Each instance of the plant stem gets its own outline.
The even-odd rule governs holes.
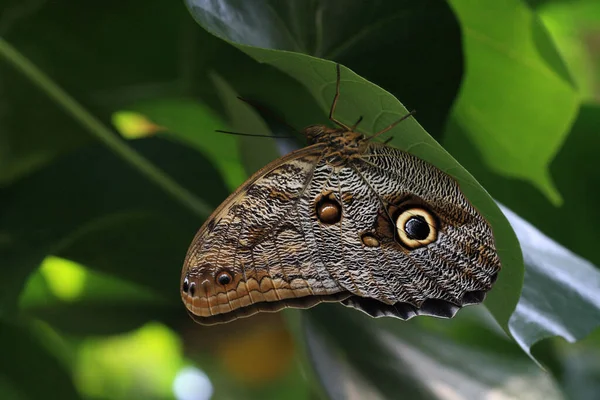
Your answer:
[[[212,208],[183,187],[141,155],[132,149],[121,139],[100,121],[86,110],[74,99],[25,57],[0,36],[0,56],[4,58],[34,83],[41,90],[60,105],[65,111],[91,133],[119,156],[160,187],[175,199],[199,216],[205,218],[211,213]]]

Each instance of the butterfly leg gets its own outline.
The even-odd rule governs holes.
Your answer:
[[[363,116],[360,116],[358,120],[357,120],[355,124],[354,124],[349,128],[353,131],[356,131],[356,129],[359,124],[363,119]]]
[[[337,120],[334,117],[335,110],[340,93],[340,82],[341,78],[340,65],[339,62],[336,66],[336,71],[337,75],[336,80],[336,92],[330,109],[329,118],[332,122],[339,126],[347,131],[352,131],[352,128],[351,128]]]

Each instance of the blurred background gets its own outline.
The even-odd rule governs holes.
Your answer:
[[[600,5],[597,0],[419,1],[285,0],[144,0],[85,2],[70,0],[0,0],[0,399],[318,399],[411,398],[432,399],[599,399],[600,391],[600,255],[597,251],[600,183]],[[297,128],[327,121],[330,94],[322,84],[335,73],[321,58],[339,62],[382,89],[348,84],[341,116],[354,120],[367,104],[365,129],[376,127],[378,115],[400,109],[381,93],[389,92],[409,109],[417,109],[417,120],[502,206],[520,242],[520,250],[506,221],[493,221],[510,257],[503,286],[493,290],[493,305],[465,308],[453,319],[376,320],[338,305],[323,305],[310,310],[263,314],[215,327],[198,326],[188,316],[178,294],[181,264],[194,234],[215,207],[251,173],[298,143],[216,134],[216,128],[263,134],[278,129],[235,97],[240,94],[269,106]],[[427,140],[410,136],[395,139],[406,149]]]

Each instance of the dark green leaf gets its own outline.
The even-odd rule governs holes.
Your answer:
[[[46,345],[40,341],[39,337],[27,323],[8,322],[0,319],[0,341],[3,345],[2,358],[0,365],[0,393],[3,399],[47,399],[50,393],[52,397],[64,399],[76,399],[80,398],[74,386],[68,369]],[[9,397],[15,393],[16,397]]]
[[[168,93],[181,93],[180,80],[178,49],[174,43],[186,33],[180,27],[191,22],[183,7],[174,7],[172,3],[159,0],[134,0],[123,4],[107,2],[90,5],[66,0],[48,2],[34,1],[8,1],[0,6],[0,36],[10,43],[100,118],[107,118],[115,109],[136,99]],[[92,137],[84,131],[56,104],[24,78],[13,66],[7,64],[0,53],[0,90],[3,100],[3,110],[0,114],[0,185],[4,185],[41,167],[57,156],[90,141]]]
[[[202,26],[214,34],[234,43],[273,49],[297,52],[337,61],[351,68],[361,75],[397,95],[407,106],[418,110],[420,122],[437,137],[441,134],[447,113],[457,92],[462,72],[462,57],[458,24],[448,5],[439,1],[375,1],[367,2],[354,0],[314,1],[293,0],[284,2],[268,0],[253,1],[233,0],[210,2],[199,0],[185,0],[191,13]]]
[[[20,181],[4,191],[5,200],[0,217],[0,228],[4,239],[0,248],[5,267],[1,270],[2,311],[11,310],[25,279],[47,254],[58,254],[91,267],[105,271],[175,297],[177,293],[165,285],[179,269],[188,244],[202,221],[182,207],[150,181],[102,146],[93,146],[61,158],[49,167]],[[182,185],[214,205],[223,199],[227,192],[217,171],[198,153],[183,146],[156,138],[134,141],[132,146]],[[173,288],[179,284],[177,276],[173,281]]]

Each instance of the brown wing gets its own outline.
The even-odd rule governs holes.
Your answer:
[[[356,294],[342,301],[346,305],[360,309],[373,316],[389,315],[407,319],[419,314],[452,317],[462,305],[480,303],[492,286],[501,267],[490,226],[462,193],[456,180],[435,167],[412,155],[391,147],[373,143],[368,150],[353,162],[350,169],[339,176],[340,198],[347,192],[354,193],[353,202],[345,207],[342,229],[356,234],[346,234],[344,251],[347,268],[353,271],[354,281],[362,282]],[[351,254],[355,256],[353,264],[361,267],[350,267]],[[377,246],[367,246],[375,239]],[[367,242],[362,237],[369,234]]]
[[[490,227],[464,196],[455,180],[433,166],[405,152],[378,144],[371,144],[366,152],[341,164],[328,162],[321,154],[324,148],[317,145],[302,149],[272,163],[256,174],[222,204],[199,231],[188,252],[182,274],[182,299],[198,322],[209,324],[225,322],[261,311],[275,311],[285,307],[309,307],[324,301],[339,301],[375,316],[391,315],[405,319],[421,314],[451,317],[463,305],[481,302],[500,268]],[[417,226],[405,231],[410,224]]]
[[[297,151],[277,160],[260,170],[226,200],[208,219],[197,234],[188,251],[181,276],[182,298],[186,306],[199,323],[212,324],[225,322],[261,311],[276,311],[285,307],[309,307],[323,301],[338,301],[349,296],[326,271],[324,264],[313,263],[313,252],[317,253],[315,245],[307,244],[300,203],[312,183],[315,166],[320,162],[323,145],[313,145]]]

